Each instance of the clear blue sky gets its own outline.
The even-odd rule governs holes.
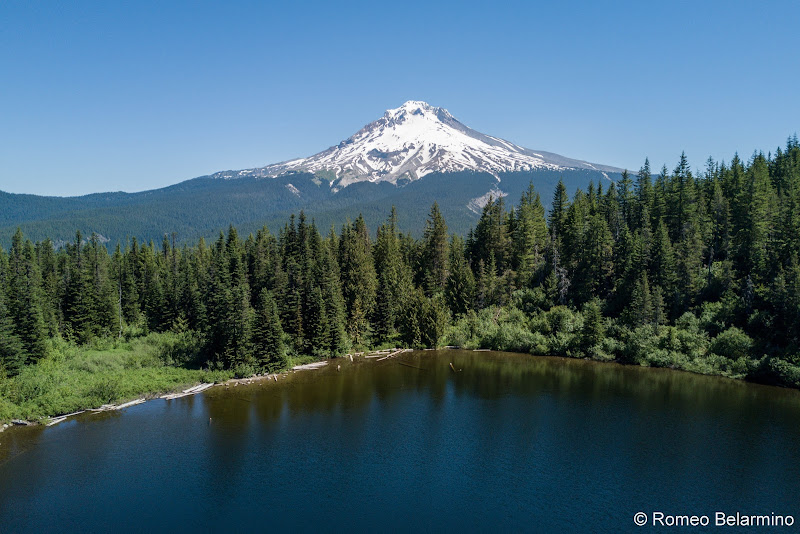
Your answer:
[[[674,167],[683,149],[694,168],[702,168],[708,156],[729,161],[735,150],[748,158],[754,149],[773,150],[800,129],[800,2],[506,2],[496,7],[487,2],[280,2],[83,2],[30,2],[0,1],[0,190],[62,196],[114,190],[137,191],[159,187],[220,170],[248,168],[315,153],[343,140],[388,109],[414,98],[447,108],[466,125],[530,148],[637,170],[648,155],[654,167]]]

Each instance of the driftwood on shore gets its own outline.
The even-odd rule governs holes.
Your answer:
[[[377,360],[377,361],[381,361],[386,359],[395,357],[400,354],[405,352],[409,352],[412,350],[410,349],[390,349],[395,351]]]
[[[326,366],[329,362],[326,360],[302,365],[297,365],[291,368],[294,371],[304,370],[317,369]]]
[[[205,390],[213,386],[213,383],[205,383],[186,389],[181,392],[164,395],[161,398],[169,400],[180,398],[187,396],[193,395],[200,392]]]
[[[154,398],[148,396],[126,402],[118,405],[110,404],[105,404],[99,407],[49,418],[45,424],[51,426],[58,424],[73,416],[86,412],[97,412],[116,411],[146,402],[147,398]],[[352,363],[357,356],[382,361],[386,359],[393,358],[403,353],[412,351],[412,349],[390,348],[367,352],[355,352],[344,355],[345,358],[349,358]],[[166,394],[159,397],[168,400],[176,399],[196,394],[213,387],[215,383],[202,383],[179,392]],[[220,385],[231,386],[236,386],[240,383],[250,384],[259,380],[273,380],[277,382],[279,378],[287,376],[285,372],[278,374],[258,375],[245,379],[232,379]],[[294,366],[291,371],[320,369],[330,363],[325,360],[306,364]],[[0,427],[0,432],[13,425],[31,425],[36,423],[18,419],[14,419],[9,424],[5,424]],[[402,362],[397,362],[407,366],[422,370],[426,369]],[[476,349],[480,351],[489,349]],[[341,369],[340,364],[337,369]]]
[[[52,418],[46,423],[46,426],[52,426],[56,424],[60,423],[66,420],[67,418],[84,413],[87,410],[83,410],[71,413]]]
[[[145,402],[146,398],[141,398],[116,406],[117,411],[118,410],[140,404]]]

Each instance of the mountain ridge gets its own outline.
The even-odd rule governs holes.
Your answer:
[[[388,216],[392,206],[397,206],[401,228],[415,235],[422,231],[429,206],[436,200],[454,233],[465,233],[476,221],[489,198],[505,197],[513,204],[532,182],[547,206],[558,179],[563,179],[569,191],[586,187],[590,181],[605,182],[618,179],[621,169],[575,160],[544,151],[532,151],[496,137],[484,135],[460,123],[447,110],[412,100],[370,123],[349,138],[313,156],[243,171],[223,171],[179,182],[163,188],[132,193],[108,192],[72,197],[53,197],[0,192],[0,245],[7,246],[17,227],[34,240],[50,238],[55,242],[70,242],[78,229],[85,237],[94,232],[109,239],[111,246],[132,237],[159,242],[165,234],[177,233],[180,241],[190,242],[201,237],[214,238],[231,223],[248,232],[267,224],[275,233],[290,214],[304,211],[322,227],[341,224],[362,214],[374,228]]]
[[[221,171],[210,176],[217,178],[232,179],[241,177],[272,178],[293,172],[310,172],[327,181],[334,191],[361,181],[400,183],[415,180],[433,172],[481,171],[496,175],[506,172],[521,172],[539,170],[568,170],[587,169],[607,173],[621,173],[622,169],[565,157],[551,152],[528,149],[500,138],[478,132],[461,123],[445,108],[435,107],[423,101],[409,100],[398,108],[387,110],[382,117],[367,124],[350,137],[312,156],[289,160],[256,168],[237,171]]]

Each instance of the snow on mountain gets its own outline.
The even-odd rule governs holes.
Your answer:
[[[398,180],[415,180],[433,172],[480,171],[496,175],[505,172],[570,169],[587,169],[616,172],[617,169],[566,158],[551,153],[529,150],[499,138],[482,134],[462,124],[446,110],[420,101],[409,101],[398,108],[389,110],[379,119],[367,125],[351,137],[335,146],[310,157],[292,160],[256,169],[235,172],[217,173],[216,177],[233,178],[245,176],[274,177],[292,171],[310,172],[330,182],[335,191],[360,181],[397,183]]]
[[[472,199],[468,202],[466,207],[471,211],[477,215],[480,215],[482,210],[488,203],[490,199],[497,199],[508,196],[508,194],[495,185],[486,193],[478,197]]]

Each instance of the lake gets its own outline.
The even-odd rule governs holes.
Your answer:
[[[800,392],[675,371],[505,353],[449,350],[412,352],[388,360],[333,360],[325,369],[297,371],[276,382],[213,388],[202,394],[173,400],[157,399],[116,412],[83,414],[53,427],[15,428],[0,434],[0,532],[82,531],[146,532],[172,530],[347,531],[637,531],[632,518],[638,512],[709,516],[713,527],[715,512],[792,515],[800,521]]]

